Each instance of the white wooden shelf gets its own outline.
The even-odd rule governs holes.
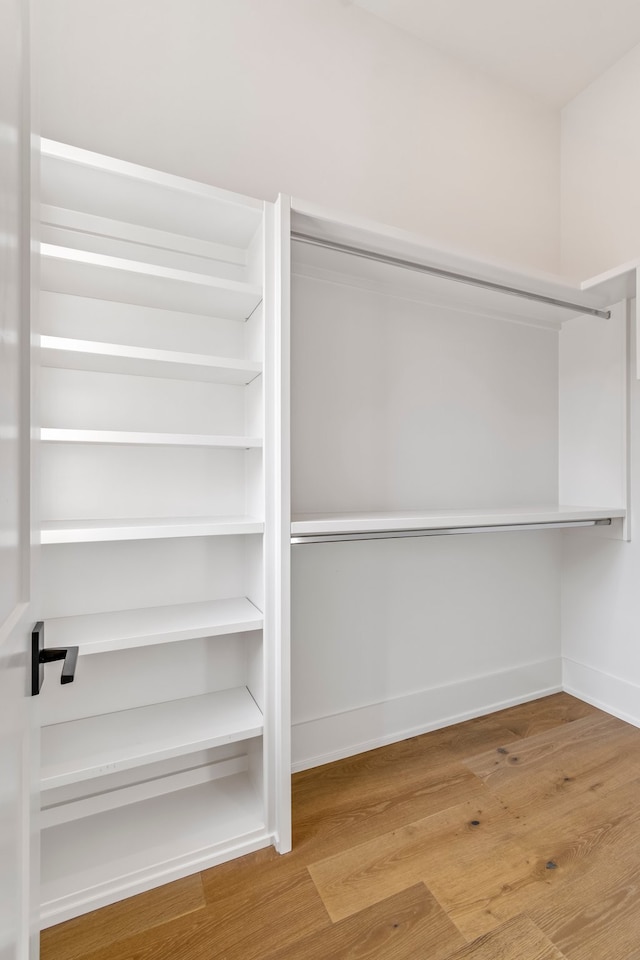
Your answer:
[[[50,619],[46,621],[47,642],[52,647],[78,645],[80,656],[199,638],[219,636],[263,629],[263,613],[245,597],[117,611]]]
[[[576,303],[575,316],[582,315],[581,304],[584,308],[606,309],[611,302],[599,291],[578,287],[550,274],[522,273],[505,264],[489,263],[454,251],[433,247],[421,236],[393,227],[376,223],[357,217],[345,217],[315,204],[292,198],[291,224],[293,236],[302,235],[361,249],[402,261],[416,261],[447,272],[500,285],[504,290],[485,289],[388,264],[357,257],[347,257],[335,250],[294,242],[292,272],[303,276],[345,280],[380,294],[399,295],[429,303],[505,319],[517,319],[558,329],[571,313],[554,301]],[[529,291],[547,298],[547,302],[511,296],[503,288]]]
[[[246,320],[262,300],[262,290],[259,285],[218,278],[146,263],[44,243],[40,245],[41,257],[40,269],[42,290],[113,301],[229,319]]]
[[[40,439],[45,442],[123,445],[184,446],[241,448],[245,449],[262,447],[262,439],[258,437],[211,435],[177,434],[81,429],[51,428],[41,428]]]
[[[215,187],[43,138],[41,142],[41,202],[141,225],[211,242],[220,242],[246,249],[262,223],[263,205],[261,201],[236,195]]]
[[[45,925],[63,921],[84,912],[199,870],[229,858],[264,846],[270,839],[265,825],[262,800],[256,795],[247,774],[239,774],[42,830],[41,922]]]
[[[45,521],[41,527],[41,544],[52,544],[126,540],[135,539],[155,539],[208,536],[241,535],[263,533],[264,523],[256,518],[242,516],[222,517],[137,518]]]
[[[248,256],[245,248],[227,244],[218,243],[127,222],[48,204],[41,204],[41,241],[111,255],[128,257],[133,254],[132,259],[172,266],[187,270],[195,266],[196,271],[216,275],[224,264],[243,270],[247,267]],[[197,258],[196,265],[188,266],[189,258]],[[241,273],[233,279],[244,279]],[[184,258],[188,258],[186,262],[179,262]]]
[[[396,531],[453,529],[563,523],[624,518],[626,511],[622,508],[540,505],[542,506],[483,509],[346,513],[324,514],[307,514],[295,516],[291,524],[291,537],[301,537],[317,535],[382,533]]]
[[[247,384],[262,372],[261,362],[171,351],[42,335],[40,341],[42,365],[59,368],[162,378],[210,382],[222,384]]]
[[[141,766],[153,762],[248,739],[262,734],[263,724],[262,714],[246,687],[241,687],[42,727],[41,735],[43,763],[41,771],[41,789],[46,790]]]

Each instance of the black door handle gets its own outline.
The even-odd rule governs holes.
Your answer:
[[[62,660],[63,664],[60,681],[62,685],[74,681],[77,662],[78,652],[78,646],[71,646],[63,648],[44,648],[44,621],[39,621],[34,627],[32,633],[32,696],[39,695],[44,679],[44,667],[46,663]]]

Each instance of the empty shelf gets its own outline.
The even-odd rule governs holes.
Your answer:
[[[261,629],[263,625],[263,613],[246,598],[234,598],[208,601],[49,619],[45,622],[49,646],[79,645],[80,655],[84,655],[198,638],[231,634]]]
[[[42,336],[40,357],[43,365],[60,368],[152,377],[210,382],[224,384],[247,384],[262,372],[261,362],[156,349],[49,336]]]
[[[238,741],[261,735],[263,727],[262,715],[246,686],[57,724],[43,727],[41,732],[43,765],[41,771],[41,788],[45,790],[98,777],[165,759]]]
[[[492,528],[562,524],[598,521],[624,517],[626,511],[622,508],[540,505],[542,506],[503,508],[423,511],[404,511],[321,514],[307,514],[294,517],[291,526],[291,535],[294,540],[322,536],[391,534],[395,532],[461,530],[479,528]]]
[[[41,919],[46,926],[145,890],[160,882],[166,882],[266,844],[269,838],[260,801],[246,773],[232,776],[42,830],[42,898]]]
[[[61,520],[44,522],[41,527],[41,544],[55,544],[140,539],[155,539],[206,536],[236,535],[262,533],[264,526],[263,522],[251,517],[234,516],[230,517],[130,518],[117,519]]]
[[[215,187],[43,138],[41,142],[41,198],[44,205],[52,203],[91,214],[117,219],[204,240],[234,245],[243,250],[249,247],[262,222],[263,201],[237,195]]]
[[[248,449],[262,446],[262,439],[258,437],[197,435],[191,434],[170,434],[147,432],[137,432],[83,429],[41,428],[40,437],[43,442],[98,444],[133,445],[223,447]]]
[[[200,274],[43,243],[41,247],[41,286],[43,290],[105,300],[121,302],[222,318],[244,320],[253,312],[262,299],[262,290],[258,285],[222,279]]]

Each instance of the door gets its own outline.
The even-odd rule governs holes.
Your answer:
[[[30,815],[35,806],[36,737],[31,728],[35,714],[30,692],[31,579],[30,534],[31,526],[29,449],[30,445],[29,304],[29,152],[27,35],[26,6],[21,0],[0,0],[0,960],[22,960],[37,956],[37,937],[31,935],[33,898],[31,888],[36,882],[37,842],[32,841],[30,825],[36,826],[38,817]]]

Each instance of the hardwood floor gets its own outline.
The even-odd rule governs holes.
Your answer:
[[[640,731],[563,693],[294,775],[294,851],[282,858],[269,848],[47,930],[42,933],[42,960],[325,960],[589,960],[640,960]]]

